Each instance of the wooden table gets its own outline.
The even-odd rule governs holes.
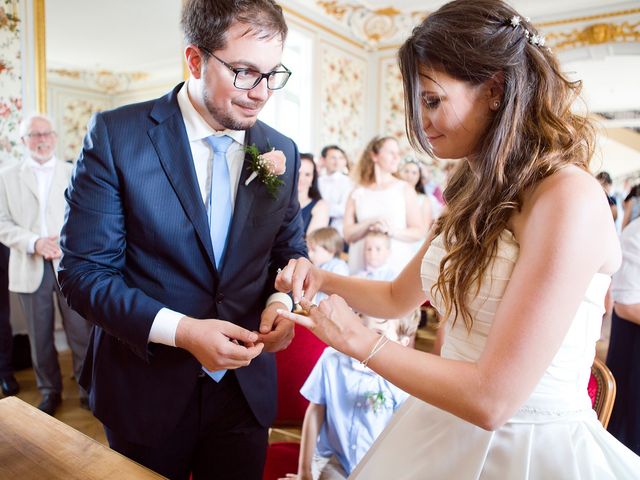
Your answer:
[[[5,479],[119,479],[159,479],[163,477],[116,452],[21,400],[16,397],[8,397],[0,400],[0,478]]]

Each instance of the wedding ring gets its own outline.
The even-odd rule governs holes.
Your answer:
[[[294,308],[292,312],[293,313],[303,316],[309,316],[311,308],[316,307],[317,309],[317,304],[312,304],[309,308],[309,310],[306,310],[298,303],[294,305]]]

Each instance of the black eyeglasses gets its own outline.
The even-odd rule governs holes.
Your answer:
[[[265,78],[267,79],[267,88],[270,90],[277,90],[284,87],[292,73],[286,66],[282,65],[280,67],[285,70],[275,70],[266,73],[262,73],[252,69],[246,68],[236,68],[221,59],[204,47],[200,46],[198,48],[217,60],[235,74],[234,81],[234,86],[239,89],[244,90],[250,90],[254,88]]]

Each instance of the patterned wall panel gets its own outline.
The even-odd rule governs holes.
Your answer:
[[[21,25],[17,10],[17,2],[10,0],[0,0],[0,167],[18,160],[22,157],[22,150],[20,143],[18,130],[22,112],[22,92],[21,49]]]
[[[113,93],[89,87],[85,84],[74,80],[75,79],[53,74],[49,71],[48,75],[47,94],[49,101],[49,109],[58,133],[58,146],[56,152],[57,156],[63,160],[75,162],[79,155],[87,130],[87,126],[92,114],[126,104],[155,98],[164,94],[172,88],[174,84],[147,85],[135,90],[130,88],[121,92]]]
[[[91,98],[77,98],[70,99],[64,103],[61,128],[64,141],[63,159],[75,161],[77,159],[82,146],[84,137],[87,131],[87,126],[92,114],[105,110],[109,108],[109,104],[105,101],[96,100]]]
[[[379,103],[380,107],[379,114],[379,128],[381,134],[393,136],[399,140],[403,156],[414,153],[409,145],[405,130],[405,112],[403,96],[403,86],[400,71],[395,57],[380,59],[379,72]]]
[[[368,140],[364,135],[366,106],[365,101],[367,64],[365,60],[328,44],[323,44],[320,50],[320,62],[322,75],[320,85],[320,106],[321,110],[320,123],[320,147],[329,144],[338,144],[346,151],[352,161],[356,160],[357,156]]]

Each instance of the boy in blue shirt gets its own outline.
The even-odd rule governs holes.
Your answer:
[[[301,389],[301,394],[310,401],[304,418],[298,474],[287,474],[287,479],[310,480],[321,480],[346,479],[385,427],[396,410],[409,395],[355,360],[329,347],[325,350]],[[384,321],[363,319],[367,325],[393,341],[397,341],[400,323],[398,319]]]

